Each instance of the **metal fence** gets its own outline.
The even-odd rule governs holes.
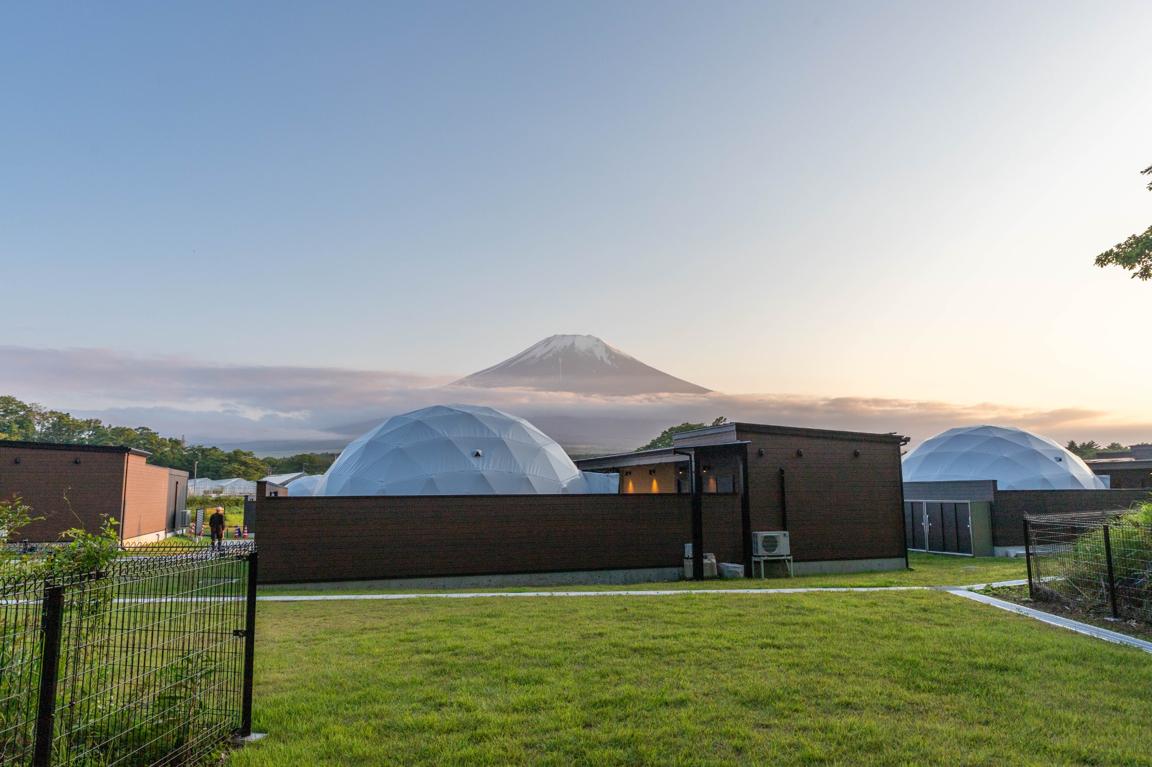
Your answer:
[[[218,553],[207,549],[148,547],[123,552],[104,572],[48,581],[19,576],[0,577],[0,765],[118,765],[191,764],[211,755],[229,736],[250,734],[257,556],[254,544],[240,542]]]
[[[1030,596],[1034,599],[1058,602],[1090,612],[1099,612],[1112,617],[1152,622],[1152,525],[1141,522],[1129,513],[1117,511],[1037,516],[1025,516],[1024,522]]]

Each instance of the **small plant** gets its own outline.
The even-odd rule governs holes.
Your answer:
[[[44,558],[48,574],[59,579],[89,575],[97,578],[105,572],[108,566],[120,553],[117,520],[105,518],[97,533],[92,533],[80,528],[71,528],[61,533],[60,538],[68,544],[54,549]]]
[[[10,499],[0,500],[0,539],[5,541],[12,537],[29,524],[42,518],[32,516],[32,508],[25,504],[20,495],[13,495]]]

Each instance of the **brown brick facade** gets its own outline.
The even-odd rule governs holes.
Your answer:
[[[289,497],[257,498],[255,509],[261,553],[260,579],[265,583],[620,569],[681,566],[684,543],[691,540],[691,500],[685,495],[519,495],[515,496],[441,496],[293,498]],[[739,561],[741,546],[738,496],[726,495],[705,498],[705,548],[725,561]]]
[[[1150,499],[1149,490],[1132,489],[1128,490],[1048,490],[996,491],[992,512],[993,520],[993,542],[995,546],[1024,546],[1023,519],[1025,514],[1035,515],[1125,509],[1136,503]]]
[[[683,544],[691,540],[691,495],[673,493],[677,468],[669,463],[633,464],[622,477],[620,495],[576,495],[256,498],[254,524],[261,549],[261,578],[265,583],[677,567],[682,564]],[[797,562],[864,559],[897,559],[905,557],[899,437],[787,429],[779,433],[763,433],[749,425],[737,424],[736,439],[748,442],[749,496],[753,530],[789,529]],[[707,490],[735,479],[735,493],[704,493],[704,551],[715,553],[720,561],[743,562],[739,455],[743,445],[695,445]],[[784,470],[787,516],[781,502],[780,468]]]
[[[148,465],[144,456],[129,453],[127,460],[126,481],[124,495],[124,510],[121,534],[123,540],[166,531],[170,524],[169,471],[165,468]]]
[[[905,555],[902,503],[902,484],[899,443],[896,439],[883,440],[798,434],[757,432],[737,425],[737,438],[749,441],[749,493],[754,530],[788,529],[796,561],[863,559],[901,557]],[[781,496],[781,468],[783,472],[783,500]]]
[[[33,516],[42,517],[20,533],[22,538],[35,541],[56,540],[62,531],[75,527],[96,531],[106,517],[120,522],[122,540],[144,535],[164,534],[169,529],[173,504],[180,502],[171,491],[174,480],[186,485],[187,473],[146,464],[146,455],[117,447],[34,444],[0,441],[0,499],[19,495],[32,509]]]
[[[1101,468],[1093,466],[1093,471],[1099,475],[1108,476],[1110,480],[1110,488],[1115,489],[1145,489],[1152,490],[1152,470],[1144,466],[1140,468],[1127,468],[1122,464],[1118,466]]]

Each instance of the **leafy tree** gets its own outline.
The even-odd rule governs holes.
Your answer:
[[[1097,266],[1102,267],[1114,265],[1132,272],[1132,277],[1142,280],[1152,279],[1152,227],[1148,227],[1143,233],[1132,235],[1124,241],[1097,256],[1095,262]],[[1140,172],[1145,175],[1152,175],[1152,165]],[[1152,192],[1152,181],[1147,188]]]
[[[338,453],[302,453],[284,457],[266,457],[262,459],[267,466],[269,474],[286,474],[301,471],[311,474],[319,474],[327,470],[336,459]]]
[[[30,440],[34,437],[36,429],[36,406],[27,404],[11,396],[0,396],[0,438],[8,440]]]
[[[1108,444],[1104,449],[1108,451],[1120,451],[1127,450],[1128,448],[1115,441]]]
[[[639,451],[669,447],[673,446],[673,439],[674,435],[685,432],[708,427],[709,426],[718,426],[727,422],[726,417],[720,416],[713,420],[710,424],[686,422],[666,428],[661,434],[643,446],[636,449]]]
[[[1083,459],[1089,459],[1095,457],[1097,453],[1101,448],[1094,440],[1078,443],[1074,440],[1070,440],[1066,446],[1068,450]]]

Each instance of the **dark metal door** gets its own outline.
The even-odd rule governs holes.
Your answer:
[[[920,501],[905,502],[906,540],[910,541],[909,548],[920,550],[926,550],[927,546],[926,535],[925,504]]]
[[[970,503],[965,501],[906,501],[904,505],[906,543],[909,549],[940,553],[972,554],[971,510]]]
[[[956,503],[941,503],[941,519],[942,527],[941,531],[942,545],[940,551],[948,553],[953,553],[957,551],[957,532]]]
[[[966,502],[953,504],[956,506],[957,535],[955,552],[963,554],[973,555],[971,520],[971,504]]]
[[[939,502],[926,502],[927,529],[927,550],[939,552],[945,551],[943,515],[943,504]]]

